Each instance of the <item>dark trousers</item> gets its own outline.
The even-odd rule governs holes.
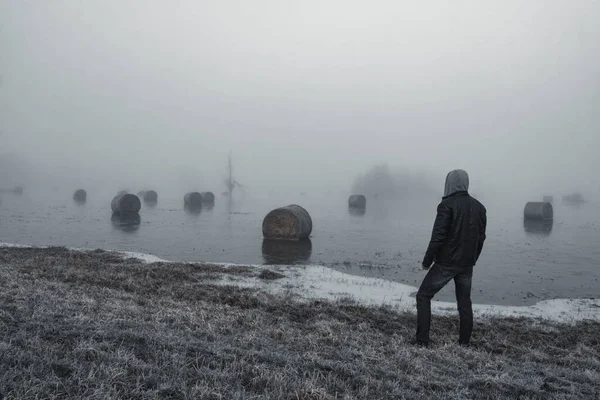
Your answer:
[[[417,340],[423,342],[429,342],[429,338],[431,317],[431,300],[450,280],[454,279],[457,303],[460,320],[459,342],[465,344],[469,343],[472,331],[473,323],[472,305],[470,296],[471,294],[471,288],[473,267],[462,267],[434,264],[428,272],[421,285],[416,295],[417,307]]]

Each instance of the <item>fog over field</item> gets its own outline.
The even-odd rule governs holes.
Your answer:
[[[470,173],[473,191],[492,193],[518,192],[533,196],[548,192],[559,194],[580,191],[590,198],[599,192],[600,104],[600,2],[494,1],[369,2],[344,0],[287,2],[259,0],[251,2],[223,1],[62,1],[42,2],[9,0],[0,2],[0,186],[59,187],[69,191],[80,186],[112,189],[150,186],[169,190],[199,185],[221,192],[229,153],[233,154],[237,178],[250,188],[307,191],[350,190],[358,177],[375,167],[389,168],[409,192],[417,181],[440,194],[446,171],[461,167]]]

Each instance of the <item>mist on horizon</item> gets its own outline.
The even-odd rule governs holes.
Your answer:
[[[166,3],[159,1],[81,1],[35,2],[10,0],[0,3],[0,186],[60,187],[70,191],[79,187],[181,190],[201,188],[221,193],[227,173],[227,157],[232,153],[235,177],[251,190],[336,191],[370,190],[368,183],[356,184],[378,166],[387,165],[396,185],[410,191],[426,187],[431,195],[441,194],[445,175],[450,169],[463,168],[469,172],[474,190],[481,194],[518,193],[531,197],[549,193],[557,196],[578,191],[590,198],[599,194],[600,102],[600,3],[594,1],[564,2],[434,2],[409,4],[387,1],[375,5],[357,1],[297,2],[260,1],[245,3],[223,1]]]

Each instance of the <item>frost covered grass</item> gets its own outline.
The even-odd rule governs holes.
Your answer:
[[[228,280],[260,280],[267,286],[284,280],[285,272],[248,267],[159,262],[151,264],[105,251],[80,252],[59,248],[0,248],[0,399],[58,398],[209,399],[374,399],[397,398],[420,399],[489,399],[540,398],[576,399],[600,397],[600,322],[582,321],[569,324],[514,317],[478,319],[474,333],[474,347],[464,348],[455,345],[458,319],[453,316],[435,316],[432,324],[434,345],[427,350],[408,345],[414,333],[415,315],[388,307],[360,305],[350,301],[297,301],[294,295],[221,283]]]

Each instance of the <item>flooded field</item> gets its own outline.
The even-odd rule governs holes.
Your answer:
[[[283,195],[278,193],[246,194],[229,201],[227,197],[217,196],[214,207],[193,210],[183,208],[183,196],[159,194],[159,202],[155,206],[143,205],[139,219],[123,220],[111,216],[110,203],[111,197],[105,193],[88,192],[88,199],[85,205],[75,204],[68,193],[54,193],[42,196],[26,192],[20,197],[4,195],[0,207],[0,242],[34,245],[63,245],[69,247],[110,249],[148,253],[165,259],[177,261],[198,261],[249,264],[317,264],[355,275],[381,278],[417,287],[424,275],[419,265],[427,245],[438,199],[429,199],[420,202],[399,200],[393,203],[370,201],[364,213],[351,212],[347,207],[347,198],[337,193]],[[600,207],[593,202],[577,207],[555,205],[555,218],[552,224],[524,225],[522,215],[524,202],[518,199],[492,203],[484,201],[488,211],[488,239],[474,276],[473,302],[488,304],[522,305],[555,298],[593,298],[598,296],[600,285]],[[261,227],[263,217],[273,208],[294,203],[304,206],[311,214],[314,227],[310,240],[298,243],[282,243],[263,241]],[[436,299],[453,300],[453,287],[449,284]]]

